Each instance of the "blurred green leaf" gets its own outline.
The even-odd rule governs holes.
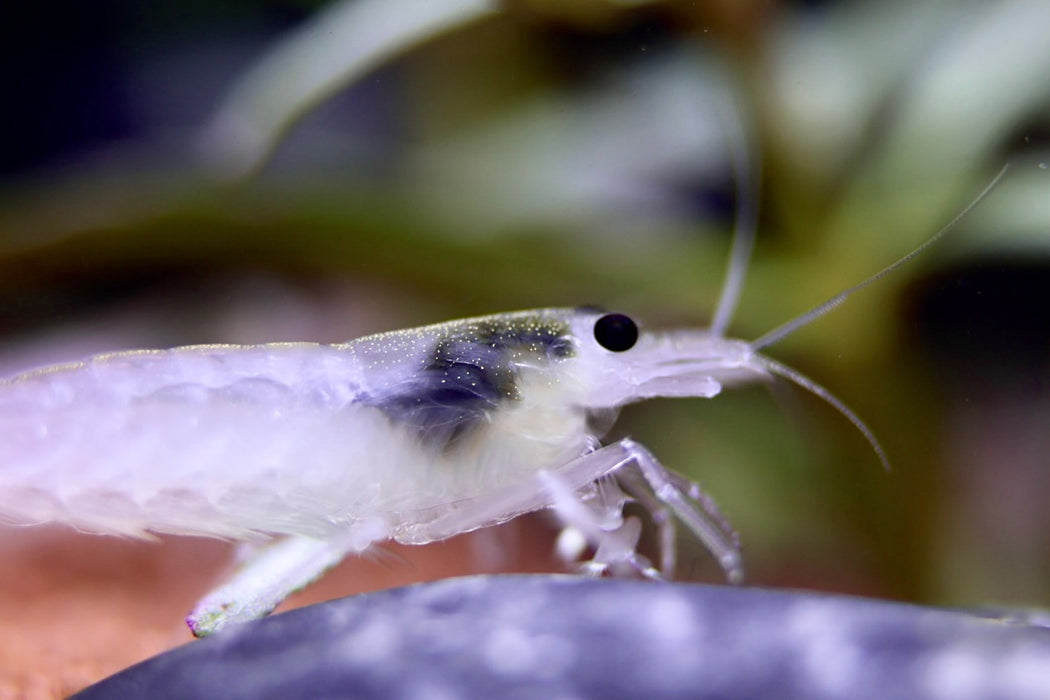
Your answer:
[[[308,22],[279,41],[230,94],[226,102],[207,129],[204,140],[204,156],[212,171],[225,179],[234,179],[250,174],[259,168],[291,124],[312,108],[385,61],[438,34],[488,16],[496,11],[495,0],[342,0],[332,4]]]

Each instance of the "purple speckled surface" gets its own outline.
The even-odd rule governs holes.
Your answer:
[[[459,698],[726,698],[1018,700],[1050,699],[1050,630],[1041,625],[858,598],[758,589],[544,576],[506,576],[450,579],[333,601],[263,619],[159,655],[99,683],[74,696],[80,700],[211,698],[237,699],[358,698],[452,699]]]

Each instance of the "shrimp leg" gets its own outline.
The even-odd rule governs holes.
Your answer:
[[[537,475],[552,500],[552,506],[563,522],[579,531],[598,548],[594,564],[602,569],[626,564],[646,577],[663,578],[658,572],[633,550],[638,536],[631,537],[635,526],[629,519],[616,529],[610,529],[599,511],[586,505],[571,486],[566,474],[586,467],[585,471],[629,477],[627,484],[630,490],[635,485],[630,477],[641,476],[657,501],[675,514],[705,545],[722,567],[731,583],[739,583],[744,577],[737,537],[729,528],[713,503],[696,485],[666,469],[645,446],[626,438],[586,454],[557,471],[543,471]],[[659,506],[653,515],[659,520],[666,520],[666,510]],[[662,556],[666,564],[671,555],[663,551]],[[653,503],[643,502],[651,511]],[[661,546],[669,546],[665,540]]]
[[[300,536],[285,537],[261,546],[240,566],[231,579],[209,593],[199,601],[187,618],[187,623],[194,635],[200,637],[210,635],[232,624],[245,622],[265,616],[291,594],[307,586],[345,558],[348,553],[363,551],[369,545],[359,536],[319,539]]]

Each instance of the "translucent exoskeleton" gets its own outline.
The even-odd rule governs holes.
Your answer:
[[[229,624],[260,617],[345,557],[387,540],[422,545],[548,507],[595,548],[586,570],[663,578],[672,575],[675,517],[705,544],[734,583],[743,577],[737,536],[698,487],[665,468],[649,450],[630,439],[601,443],[620,406],[657,397],[714,397],[727,386],[782,376],[827,399],[856,425],[885,459],[870,432],[844,405],[812,381],[758,352],[831,308],[848,295],[910,259],[922,247],[861,284],[754,342],[729,339],[723,333],[734,293],[728,292],[711,329],[648,332],[624,315],[583,308],[559,308],[499,314],[374,335],[342,344],[217,345],[109,354],[31,372],[0,382],[0,520],[21,524],[60,522],[86,532],[141,536],[152,533],[210,536],[255,542],[255,550],[229,581],[207,595],[187,618],[195,635],[210,634]],[[635,552],[641,524],[620,514],[628,497],[651,511],[663,546],[657,566]],[[746,245],[737,245],[728,288],[738,285],[746,259]]]

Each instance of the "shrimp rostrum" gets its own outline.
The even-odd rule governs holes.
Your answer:
[[[137,536],[161,533],[218,537],[254,543],[255,549],[230,579],[199,602],[187,620],[195,635],[210,634],[230,624],[260,617],[347,556],[387,540],[421,545],[506,521],[521,514],[549,508],[593,547],[586,571],[670,578],[674,564],[673,521],[677,519],[712,552],[731,582],[743,578],[737,538],[699,487],[665,468],[649,450],[630,439],[601,443],[620,406],[657,397],[715,397],[724,387],[780,375],[821,396],[845,414],[881,453],[870,432],[844,405],[810,380],[758,351],[821,314],[862,284],[753,343],[726,338],[719,329],[642,332],[628,316],[586,308],[560,308],[499,314],[368,336],[343,344],[214,345],[108,354],[31,372],[0,382],[0,519],[13,524],[64,523],[84,532]],[[635,551],[641,524],[620,512],[629,498],[651,511],[662,545],[657,565]],[[868,281],[905,262],[910,254]]]

